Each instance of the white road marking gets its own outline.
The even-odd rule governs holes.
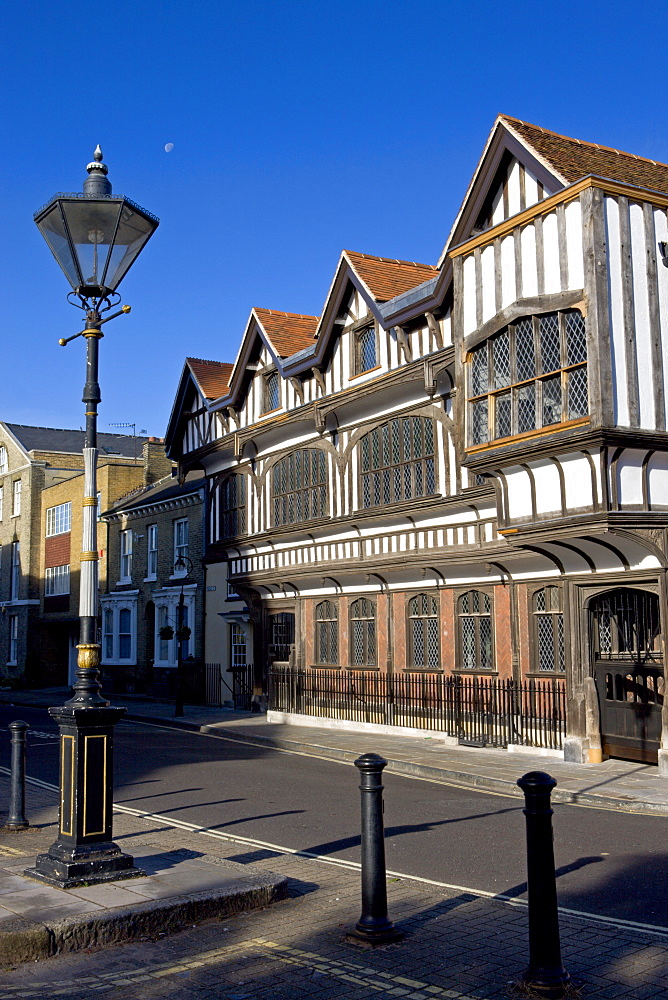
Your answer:
[[[361,864],[350,860],[336,858],[242,836],[226,834],[216,830],[160,814],[153,813],[127,806],[114,804],[114,811],[171,827],[221,840],[246,846],[271,850],[281,854],[302,857],[350,870],[361,871]],[[388,876],[500,902],[513,907],[527,909],[527,900],[507,896],[503,894],[444,882],[388,869]],[[585,911],[581,911],[559,906],[559,912],[564,915],[617,928],[639,931],[668,939],[668,928],[630,920],[605,916]],[[26,775],[26,782],[59,794],[59,787]],[[0,772],[9,775],[11,770],[0,766]]]

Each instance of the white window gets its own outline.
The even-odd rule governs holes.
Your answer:
[[[21,571],[20,558],[20,541],[13,541],[11,551],[11,566],[10,589],[10,600],[18,600]]]
[[[71,531],[71,502],[68,502],[46,509],[46,537],[50,537],[56,535],[66,533]]]
[[[130,608],[123,608],[119,610],[119,632],[118,655],[119,659],[128,660],[131,658],[132,643],[132,616]]]
[[[188,555],[188,520],[184,518],[174,521],[174,560],[175,566],[181,560],[185,560]],[[187,573],[187,565],[184,563],[175,569],[175,574],[184,575]]]
[[[6,448],[3,444],[0,448],[0,474],[6,473],[8,470],[8,463],[7,452]]]
[[[3,516],[3,505],[4,491],[4,487],[0,485],[0,521],[2,520]]]
[[[104,612],[103,622],[104,644],[104,659],[110,662],[113,658],[113,646],[114,636],[113,623],[114,617],[112,608],[107,608]]]
[[[155,665],[162,667],[177,667],[179,641],[178,634],[180,621],[184,628],[192,629],[195,618],[195,585],[185,585],[184,590],[184,604],[181,617],[179,610],[180,595],[178,587],[169,587],[155,593],[156,606],[155,627]],[[182,640],[182,658],[186,658],[194,652],[193,634]]]
[[[231,642],[231,669],[240,668],[245,666],[247,662],[247,635],[245,627],[241,624],[233,623],[230,630]]]
[[[21,497],[22,481],[19,479],[14,481],[13,486],[13,503],[12,516],[18,516],[21,512]]]
[[[70,564],[46,568],[45,575],[45,597],[62,595],[66,595],[70,593]]]
[[[158,551],[157,547],[158,539],[158,528],[157,524],[151,524],[147,526],[147,579],[155,579],[157,576],[157,561]]]
[[[9,615],[9,652],[8,664],[16,665],[18,661],[18,615]]]
[[[163,605],[158,608],[157,622],[159,643],[158,650],[158,660],[163,663],[170,661],[170,652],[171,640],[164,637],[159,633],[169,625],[168,614],[168,608]]]
[[[123,530],[120,535],[121,550],[120,569],[120,577],[121,581],[130,581],[132,573],[132,530]]]

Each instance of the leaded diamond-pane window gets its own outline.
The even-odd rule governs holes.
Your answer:
[[[320,664],[338,664],[338,607],[336,603],[327,600],[319,603],[316,608],[316,662]]]
[[[588,415],[588,403],[585,320],[579,310],[566,310],[521,318],[473,349],[468,356],[468,446],[475,446],[584,418]]]
[[[479,591],[470,591],[460,596],[458,604],[459,647],[460,658],[459,670],[493,670],[493,654],[491,608],[491,602],[488,595]]]
[[[376,625],[375,621],[376,607],[372,600],[365,598],[359,598],[350,605],[351,662],[352,666],[376,666]]]
[[[540,672],[563,672],[565,668],[565,653],[564,628],[560,589],[554,586],[549,586],[534,592],[533,599],[534,648],[535,669]]]
[[[229,538],[246,533],[246,477],[239,474],[233,474],[224,481],[219,488],[219,524],[220,538]]]
[[[377,367],[376,332],[374,327],[370,327],[361,331],[356,338],[356,357],[355,374],[359,374]]]
[[[306,449],[294,452],[277,462],[272,471],[272,494],[274,518],[274,526],[287,525],[326,517],[328,510],[327,487],[327,469],[325,453],[318,449]]]
[[[361,439],[359,447],[360,461],[360,496],[363,507],[379,506],[431,495],[436,492],[436,479],[434,445],[434,429],[432,419],[423,417],[394,418],[394,419],[370,432]]]
[[[408,603],[409,629],[409,663],[411,667],[433,670],[440,669],[438,604],[434,595],[420,594],[410,599]]]
[[[264,402],[263,411],[266,412],[272,411],[278,408],[280,404],[280,387],[279,376],[277,372],[272,372],[265,378],[264,385]]]

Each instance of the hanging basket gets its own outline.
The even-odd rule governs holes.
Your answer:
[[[186,640],[190,638],[191,634],[191,629],[187,626],[183,626],[177,630],[176,636],[178,640]]]
[[[165,625],[160,628],[158,633],[161,640],[171,640],[174,636],[174,629],[169,625]]]

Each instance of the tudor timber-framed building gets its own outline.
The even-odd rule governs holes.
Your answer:
[[[230,584],[246,599],[257,679],[274,657],[300,667],[492,677],[565,679],[567,693],[566,760],[599,761],[603,754],[655,761],[668,773],[668,718],[663,718],[668,552],[668,166],[499,116],[491,133],[437,266],[423,265],[343,252],[320,318],[253,309],[234,365],[190,360],[184,369],[167,434],[167,449],[182,473],[201,468],[208,478],[208,561],[228,565]]]

